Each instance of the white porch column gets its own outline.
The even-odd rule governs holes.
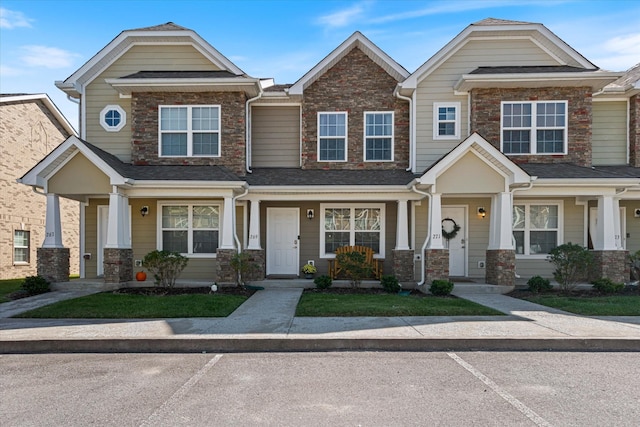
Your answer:
[[[45,238],[42,245],[43,248],[63,248],[61,222],[59,199],[58,194],[46,193],[46,207],[45,230]]]
[[[233,199],[230,195],[229,197],[224,197],[223,215],[222,226],[222,239],[220,249],[235,249],[234,240],[234,234],[233,232],[235,225],[233,222],[233,210],[236,208],[233,205]]]
[[[397,220],[396,241],[396,245],[395,250],[410,250],[409,244],[408,221],[407,215],[408,209],[408,200],[398,200],[397,211]]]
[[[426,249],[444,249],[442,231],[442,214],[441,193],[435,193],[431,195],[431,205],[429,213],[429,226],[430,238]]]
[[[512,229],[512,195],[508,192],[502,192],[492,196],[490,219],[490,223],[489,250],[513,250]]]
[[[619,199],[614,197],[613,202],[613,207],[614,229],[614,233],[615,245],[618,250],[623,250],[623,242],[621,233],[622,233],[620,218],[620,214]]]
[[[620,236],[619,209],[619,202],[612,196],[602,196],[598,198],[596,236],[594,244],[594,250],[616,250],[621,243]],[[616,222],[618,224],[617,228],[618,242],[616,240]]]
[[[251,200],[250,208],[249,229],[249,236],[247,249],[252,250],[261,250],[260,233],[260,200]]]
[[[118,191],[117,187],[113,187],[113,191],[109,196],[109,207],[108,216],[107,235],[105,248],[124,249],[130,249],[131,247],[129,235],[130,225],[128,197]]]

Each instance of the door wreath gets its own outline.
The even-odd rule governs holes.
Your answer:
[[[449,240],[455,238],[457,234],[461,228],[453,219],[449,218],[444,218],[441,223],[442,225],[442,235],[445,239]],[[447,230],[446,228],[445,230],[445,222],[449,222],[452,223],[452,227]]]

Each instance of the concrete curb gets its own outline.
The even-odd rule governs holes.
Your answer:
[[[250,338],[146,339],[75,339],[53,340],[13,340],[0,342],[0,354],[63,353],[204,353],[289,352],[367,351],[557,351],[604,352],[640,352],[640,338],[563,338],[552,338],[409,338],[327,338],[323,339],[311,338]]]

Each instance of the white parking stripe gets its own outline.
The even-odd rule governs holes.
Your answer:
[[[511,395],[490,379],[454,353],[447,353],[451,358],[481,381],[488,386],[510,404],[534,422],[536,425],[541,426],[551,427],[552,425],[536,413],[513,396]]]
[[[222,354],[218,354],[211,359],[208,363],[197,372],[170,397],[152,414],[148,418],[147,420],[140,425],[141,427],[148,426],[159,425],[172,410],[173,412],[173,408],[180,404],[182,399],[199,380],[222,358]]]

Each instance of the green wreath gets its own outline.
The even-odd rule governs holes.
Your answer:
[[[442,235],[445,239],[449,240],[455,238],[457,234],[461,228],[453,219],[449,218],[444,218],[441,223],[442,225]],[[451,230],[447,231],[444,226],[445,221],[450,222],[454,225],[453,226]]]

